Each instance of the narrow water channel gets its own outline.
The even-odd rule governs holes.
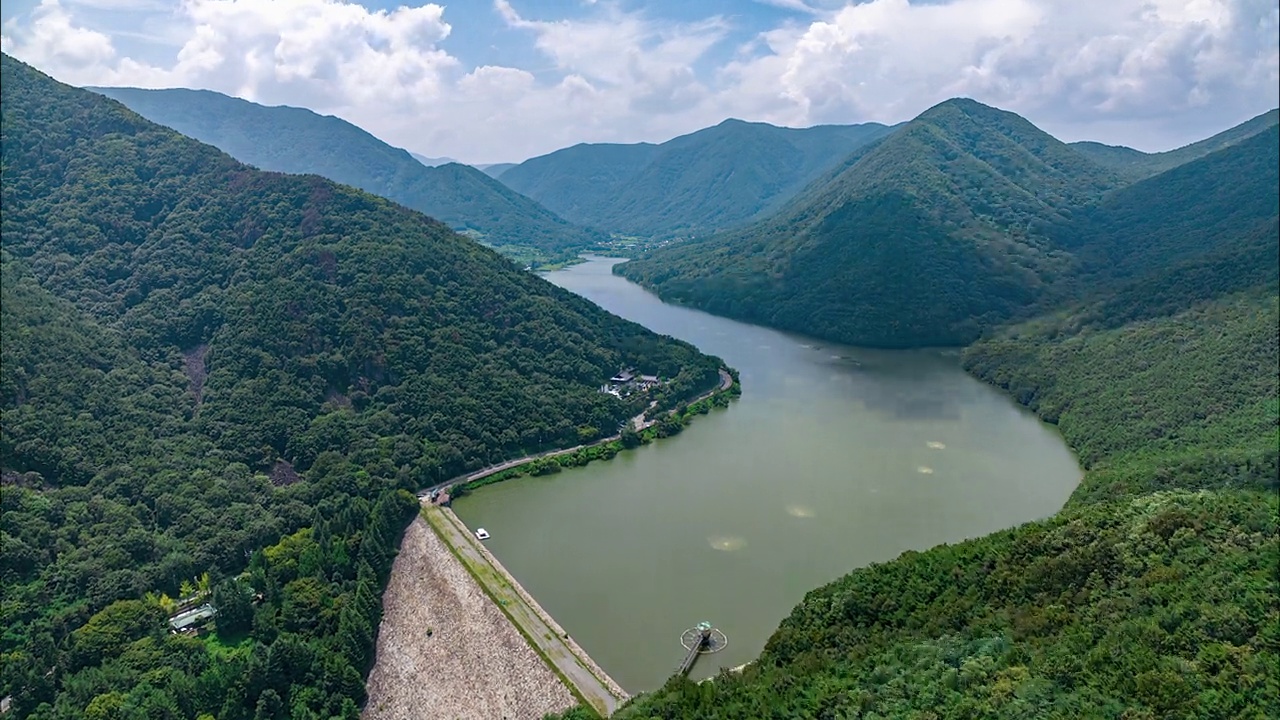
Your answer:
[[[962,371],[954,351],[873,351],[837,346],[670,305],[610,272],[615,259],[595,259],[545,277],[614,313],[718,355],[741,372],[744,395],[732,407],[698,419],[681,435],[585,468],[489,486],[457,502],[454,510],[471,527],[484,527],[493,535],[486,543],[512,573],[607,672],[632,693],[660,687],[682,658],[680,632],[705,619],[727,633],[728,648],[701,659],[692,676],[698,678],[750,661],[805,592],[863,565],[892,559],[900,553],[977,536],[1057,512],[1079,481],[1081,469],[1054,429]]]

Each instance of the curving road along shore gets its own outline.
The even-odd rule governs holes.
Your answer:
[[[620,434],[588,444],[526,456],[478,470],[421,491],[422,514],[408,529],[384,601],[384,618],[379,634],[376,662],[369,679],[369,701],[363,714],[365,720],[398,720],[430,706],[449,717],[470,718],[504,717],[533,719],[565,707],[568,691],[606,718],[630,698],[507,571],[450,509],[430,504],[425,493],[482,478],[544,457],[552,457],[620,439]],[[730,372],[720,368],[720,385],[689,402],[698,402],[733,387]],[[630,422],[638,431],[653,425],[642,414]],[[530,655],[541,658],[540,668],[530,668]],[[494,602],[477,599],[480,590]],[[457,695],[457,688],[468,688],[468,695]],[[494,638],[493,642],[475,643],[477,639]],[[457,573],[469,576],[464,583]]]
[[[604,717],[608,717],[629,697],[546,612],[449,509],[428,506],[423,509],[427,521],[445,543],[449,546],[526,639],[556,671],[562,679],[572,685],[577,695]]]
[[[540,459],[569,454],[585,448],[620,440],[620,433],[591,442],[564,449],[553,450],[529,455],[484,468],[420,490],[419,496],[439,490],[444,490],[454,485],[478,480],[508,469]],[[717,387],[689,401],[689,405],[706,399],[717,393],[728,390],[733,385],[733,377],[726,369],[719,369],[720,383]],[[644,421],[643,413],[630,421],[638,432],[655,424],[656,420]]]

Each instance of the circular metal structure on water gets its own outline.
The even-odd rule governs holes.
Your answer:
[[[727,646],[727,636],[720,630],[716,628],[710,628],[707,643],[699,649],[699,654],[709,654],[719,652]],[[686,650],[692,649],[699,642],[702,632],[701,627],[693,627],[684,631],[681,636],[681,643]]]

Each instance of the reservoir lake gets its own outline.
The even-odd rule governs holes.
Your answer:
[[[701,657],[690,676],[697,679],[750,661],[806,592],[861,566],[890,560],[903,552],[956,542],[1051,515],[1061,508],[1080,480],[1081,468],[1056,431],[1007,397],[962,372],[957,351],[885,351],[851,348],[747,324],[669,304],[610,271],[617,259],[593,258],[545,278],[655,332],[684,339],[739,370],[744,394],[728,408],[697,418],[683,433],[583,468],[487,486],[453,503],[456,514],[472,528],[485,527],[493,536],[485,543],[511,573],[611,676],[632,694],[660,687],[682,660],[681,632],[706,619],[727,635],[725,650]]]

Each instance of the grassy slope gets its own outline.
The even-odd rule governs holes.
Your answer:
[[[243,162],[271,171],[319,175],[387,198],[440,220],[454,229],[472,231],[488,244],[534,247],[550,253],[588,246],[602,239],[600,234],[570,223],[544,207],[470,166],[453,163],[428,168],[404,150],[387,145],[363,130],[336,117],[321,116],[303,108],[267,107],[210,91],[100,88],[95,90],[121,102],[148,119],[220,148]]]

